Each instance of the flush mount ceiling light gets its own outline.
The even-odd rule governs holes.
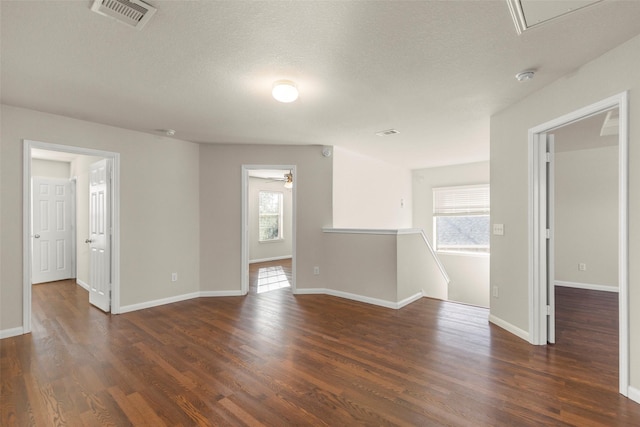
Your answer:
[[[287,80],[281,80],[274,83],[272,91],[272,95],[277,101],[285,103],[289,103],[295,101],[298,97],[299,93],[297,88],[294,82]]]
[[[536,73],[532,70],[525,70],[525,71],[518,73],[515,77],[519,82],[523,82],[527,81],[532,80],[535,74]]]

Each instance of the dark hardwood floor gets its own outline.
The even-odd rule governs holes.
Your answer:
[[[313,295],[292,296],[289,287],[243,297],[201,298],[111,317],[88,305],[88,293],[71,281],[34,286],[33,333],[0,341],[1,395],[1,426],[107,425],[166,426],[295,426],[299,425],[510,426],[573,425],[578,426],[640,426],[640,406],[617,393],[617,317],[610,312],[617,307],[608,294],[562,289],[558,292],[558,345],[535,347],[488,323],[486,309],[423,298],[398,311],[329,296]]]

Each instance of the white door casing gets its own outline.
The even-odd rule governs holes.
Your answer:
[[[72,277],[72,215],[71,184],[69,180],[40,177],[32,177],[32,184],[32,274],[32,284],[68,279]]]
[[[32,252],[33,240],[31,236],[32,228],[31,164],[32,150],[36,148],[51,151],[106,158],[110,161],[112,180],[110,189],[111,193],[109,201],[111,206],[110,216],[112,225],[111,244],[111,314],[120,314],[120,211],[119,207],[120,195],[120,154],[116,152],[100,150],[84,147],[56,144],[38,141],[23,139],[22,192],[23,214],[22,243],[22,282],[23,294],[22,313],[23,317],[22,330],[24,334],[31,332],[32,298]]]
[[[249,221],[248,202],[249,180],[249,172],[252,170],[277,170],[290,171],[293,175],[294,185],[292,189],[292,228],[291,232],[292,244],[292,274],[291,293],[297,294],[297,258],[296,254],[297,218],[297,165],[242,165],[241,210],[242,214],[241,231],[241,288],[240,295],[246,295],[249,291]]]
[[[552,344],[555,343],[555,214],[555,197],[554,144],[554,135],[550,134],[546,134],[546,174],[547,196],[547,229],[549,230],[547,241],[547,274],[546,278],[547,284],[547,341]]]
[[[547,198],[546,169],[541,167],[542,147],[546,145],[545,133],[614,108],[619,108],[618,144],[618,284],[619,308],[618,312],[619,334],[619,392],[626,397],[629,393],[629,279],[628,274],[629,256],[628,211],[629,207],[628,198],[628,178],[629,92],[625,91],[550,121],[529,129],[528,133],[529,147],[529,327],[529,339],[532,344],[543,345],[548,342],[548,322],[546,306],[549,290],[546,284],[548,277],[546,262],[548,257],[546,241],[544,237],[547,219],[546,202]]]
[[[111,174],[108,159],[104,159],[91,165],[89,169],[89,235],[86,241],[89,245],[90,250],[89,263],[89,298],[91,304],[106,312],[110,312],[111,298],[110,294],[111,286],[110,262],[111,250],[110,193],[110,178]]]

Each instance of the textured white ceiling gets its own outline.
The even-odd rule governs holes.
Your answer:
[[[307,144],[337,145],[410,168],[427,167],[489,159],[489,116],[640,33],[640,1],[604,1],[517,36],[506,1],[401,1],[385,2],[328,1],[258,2],[232,1],[148,1],[159,10],[141,32],[90,11],[90,1],[1,1],[1,94],[3,103],[151,133],[168,128],[176,129],[176,138],[203,143]],[[278,79],[291,79],[298,83],[301,98],[292,104],[279,104],[270,97],[271,84]],[[516,82],[514,74],[528,68],[537,69],[536,79],[524,84]],[[379,138],[374,132],[391,128],[399,129],[400,134]]]

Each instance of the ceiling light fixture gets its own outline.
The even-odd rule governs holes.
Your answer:
[[[524,82],[527,81],[532,80],[535,74],[536,73],[532,70],[526,70],[516,74],[515,78],[520,82]]]
[[[281,80],[274,83],[272,91],[272,95],[277,101],[285,103],[289,103],[294,101],[298,98],[299,94],[298,90],[294,82],[287,80]]]
[[[284,183],[284,187],[288,189],[291,189],[293,186],[293,176],[291,172],[291,170],[289,173],[285,174],[286,182]]]

